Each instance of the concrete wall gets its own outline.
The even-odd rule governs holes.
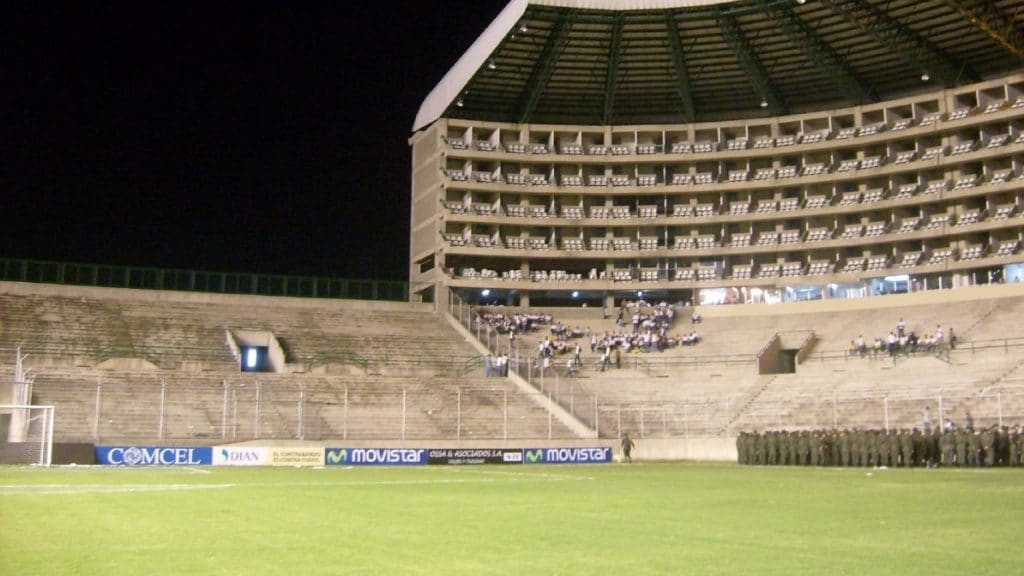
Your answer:
[[[762,348],[758,356],[758,374],[774,374],[779,372],[780,368],[779,352],[781,351],[782,347],[781,339],[776,335]]]
[[[312,443],[295,440],[255,440],[239,443],[239,445],[260,446],[353,447],[378,448],[517,448],[580,447],[611,447],[615,458],[619,460],[622,456],[619,441],[612,439],[590,440],[540,440],[488,441],[478,440],[466,441],[422,440],[413,441],[359,440],[341,440]],[[633,439],[635,447],[632,452],[632,460],[637,461],[685,460],[735,462],[737,458],[736,437],[721,437],[717,438],[683,439]]]
[[[656,460],[687,460],[736,462],[737,458],[736,439],[732,437],[688,439],[633,439],[635,446],[632,452],[633,461]],[[621,458],[621,450],[616,446],[616,456]]]

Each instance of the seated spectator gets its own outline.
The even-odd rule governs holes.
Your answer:
[[[907,338],[907,344],[909,353],[916,353],[918,348],[919,338],[915,332],[911,331]]]
[[[919,346],[926,351],[931,351],[935,344],[935,340],[930,334],[926,334],[920,339]]]

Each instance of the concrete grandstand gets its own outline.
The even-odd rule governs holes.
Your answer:
[[[525,440],[609,443],[626,433],[645,441],[644,457],[734,459],[736,434],[750,429],[905,428],[917,425],[927,405],[939,421],[972,419],[983,425],[1024,422],[1024,254],[1024,42],[1011,24],[1021,0],[964,6],[938,1],[692,1],[513,0],[426,98],[413,125],[409,303],[0,282],[0,362],[35,402],[57,405],[56,438],[68,442],[224,442],[279,440],[519,445]],[[662,302],[676,316],[664,337],[700,333],[698,342],[657,351],[619,350],[615,366],[605,366],[590,337],[638,332],[631,320]],[[579,334],[560,337],[546,324],[514,336],[483,321],[483,314],[542,314]],[[886,339],[901,320],[910,334],[943,338],[928,345],[860,351],[857,338]],[[544,340],[563,341],[566,351],[546,360],[536,353]],[[487,367],[498,354],[509,358],[508,376],[495,377]],[[583,349],[571,375],[567,367],[577,343]]]

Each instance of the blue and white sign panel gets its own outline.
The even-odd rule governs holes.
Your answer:
[[[608,447],[575,447],[571,448],[537,448],[524,450],[524,464],[566,464],[589,463],[608,463],[612,461],[612,450]]]
[[[325,453],[325,463],[330,466],[334,465],[341,466],[395,466],[426,465],[428,460],[428,450],[424,449],[390,448],[326,448]]]
[[[212,449],[208,447],[172,447],[150,446],[97,446],[95,450],[97,463],[107,465],[144,466],[185,466],[208,465],[212,464]]]

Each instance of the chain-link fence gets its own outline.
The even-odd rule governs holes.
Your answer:
[[[788,396],[758,401],[750,406],[742,406],[740,396],[655,404],[629,403],[616,404],[600,403],[598,409],[600,437],[618,437],[628,431],[633,437],[690,438],[733,436],[744,430],[796,430],[857,428],[882,430],[922,428],[943,426],[947,423],[975,428],[1024,424],[1024,386],[990,388],[976,395],[949,394],[939,391],[932,395],[904,396]]]
[[[492,440],[568,438],[574,435],[536,400],[510,386],[479,387],[432,383],[413,386],[386,385],[384,381],[354,384],[331,382],[297,384],[240,379],[213,384],[162,379],[158,382],[100,382],[96,383],[36,382],[35,391],[36,401],[56,404],[56,438],[60,441],[86,441],[105,443],[117,441],[202,442],[237,441],[255,439],[399,439]]]

